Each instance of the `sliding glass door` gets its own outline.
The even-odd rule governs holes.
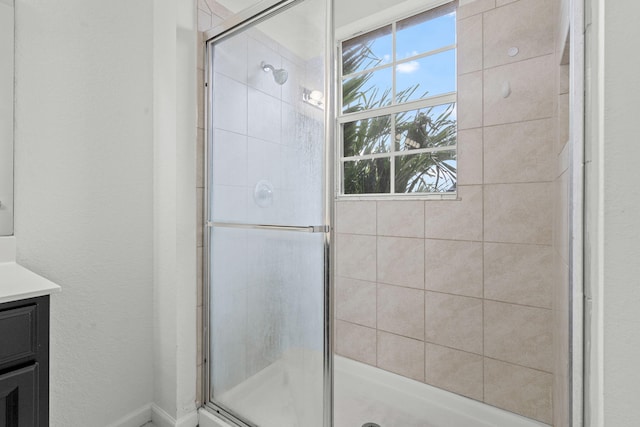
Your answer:
[[[325,99],[327,4],[325,0],[289,1],[245,21],[233,14],[208,44],[209,72],[208,187],[209,271],[208,379],[209,407],[239,424],[266,427],[322,427],[327,417],[330,391],[327,333],[327,273],[329,235],[326,194],[327,166]]]

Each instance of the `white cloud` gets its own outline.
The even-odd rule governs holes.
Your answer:
[[[399,64],[398,64],[396,68],[398,72],[402,73],[406,73],[409,74],[415,72],[420,68],[420,64],[416,61],[409,61],[411,62],[407,62]]]

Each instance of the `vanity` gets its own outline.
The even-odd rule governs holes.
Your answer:
[[[0,237],[0,427],[45,427],[49,425],[49,307],[50,293],[60,292],[60,287],[48,280],[32,272],[15,262],[15,239],[11,237]]]
[[[49,296],[39,297],[5,303],[0,305],[0,420],[4,420],[7,426],[48,426],[49,376]]]

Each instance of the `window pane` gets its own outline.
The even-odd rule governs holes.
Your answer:
[[[343,113],[348,113],[372,109],[390,105],[392,97],[391,93],[392,87],[392,68],[388,67],[371,73],[362,74],[343,80]]]
[[[438,192],[453,192],[456,190],[457,176],[457,161],[456,150],[448,150],[439,152],[400,156],[396,157],[396,165],[395,188],[396,193],[415,193]]]
[[[451,103],[404,112],[396,114],[396,130],[395,134],[396,150],[401,151],[418,149],[443,147],[456,145],[457,141],[457,130],[456,107],[456,103]]]
[[[369,194],[390,193],[390,158],[378,158],[374,159],[344,162],[343,176],[344,178],[344,194]]]
[[[356,72],[365,70],[391,62],[392,58],[392,28],[390,25],[374,31],[373,31],[343,42],[342,47],[342,72],[345,76]]]
[[[376,153],[389,152],[391,143],[391,116],[387,115],[345,123],[343,126],[343,136],[344,146],[343,157],[359,156]]]
[[[456,91],[456,51],[452,49],[444,52],[419,59],[401,63],[396,66],[396,80],[397,88],[396,103],[401,103],[409,101]]]
[[[434,9],[410,18],[398,22],[397,27],[396,41],[397,45],[396,54],[398,60],[410,57],[456,43],[456,26],[455,5],[450,4],[439,8]]]

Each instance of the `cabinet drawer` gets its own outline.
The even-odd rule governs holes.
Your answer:
[[[36,304],[10,309],[0,311],[0,366],[4,365],[17,360],[35,358],[37,349],[37,339],[36,328],[37,322],[36,315]]]

